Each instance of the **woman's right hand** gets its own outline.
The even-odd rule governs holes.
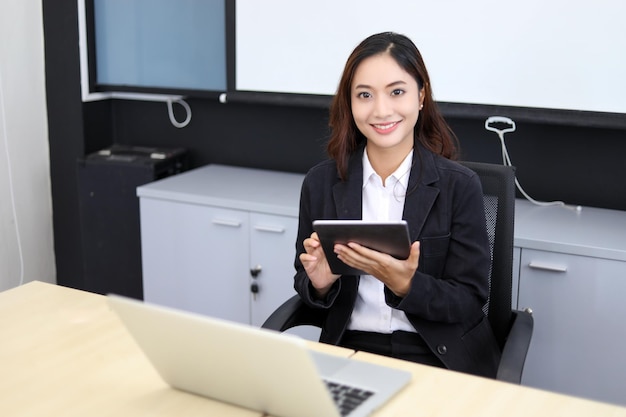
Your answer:
[[[313,232],[310,237],[303,241],[303,245],[305,249],[305,253],[300,254],[299,258],[303,265],[308,276],[311,281],[313,287],[316,289],[318,297],[322,298],[328,293],[334,282],[341,276],[332,273],[318,237],[317,233]]]

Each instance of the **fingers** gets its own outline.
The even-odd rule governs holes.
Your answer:
[[[419,261],[420,251],[420,242],[416,240],[411,246],[409,257],[407,260],[411,265],[414,265],[414,268],[417,269]]]
[[[316,250],[321,248],[321,244],[319,240],[318,236],[316,232],[315,232],[311,234],[311,236],[303,241],[303,245],[307,253],[311,254],[315,252]]]
[[[338,258],[347,264],[385,281],[389,277],[400,276],[412,277],[418,267],[420,252],[420,242],[414,242],[411,246],[409,256],[406,260],[399,260],[387,254],[379,252],[351,242],[346,245],[336,245],[334,249],[337,254]]]
[[[339,244],[335,245],[334,250],[340,260],[345,263],[353,267],[369,273],[371,274],[370,267],[375,264],[380,262],[384,262],[384,257],[390,256],[367,248],[356,243],[350,242],[345,245]]]
[[[302,242],[306,252],[299,255],[299,258],[313,286],[322,294],[329,289],[333,282],[341,276],[333,274],[328,264],[327,260],[320,243],[317,233],[313,232],[311,236]]]
[[[300,260],[306,268],[306,265],[316,261],[318,259],[316,256],[306,253],[301,253],[299,257]]]

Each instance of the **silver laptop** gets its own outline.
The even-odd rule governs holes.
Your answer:
[[[304,340],[295,336],[155,305],[116,295],[108,295],[108,301],[165,382],[174,388],[276,416],[293,417],[348,416],[352,417],[369,415],[405,386],[412,379],[409,372],[309,350]],[[339,393],[331,394],[337,385]],[[351,403],[360,403],[353,408]]]

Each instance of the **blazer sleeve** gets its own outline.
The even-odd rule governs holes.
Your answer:
[[[333,218],[330,213],[334,213],[334,208],[328,207],[328,199],[324,197],[325,189],[324,184],[328,184],[330,180],[327,176],[325,170],[320,167],[310,171],[303,181],[300,198],[299,221],[296,243],[296,253],[294,263],[296,272],[294,278],[294,288],[300,296],[304,303],[313,308],[330,308],[333,304],[341,288],[341,279],[336,281],[329,292],[323,300],[318,299],[313,296],[314,292],[311,282],[299,258],[300,254],[305,252],[303,241],[313,233],[312,221],[316,219],[321,218]]]

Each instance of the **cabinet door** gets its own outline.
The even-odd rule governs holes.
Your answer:
[[[626,327],[623,322],[626,317],[626,304],[623,300],[626,289],[626,262],[532,250],[522,248],[519,299],[519,308],[531,307],[533,311],[534,321],[534,332],[523,375],[523,384],[589,398],[626,405],[626,362],[623,357],[626,350]]]
[[[250,213],[250,235],[251,243],[250,270],[259,270],[256,276],[250,275],[250,283],[257,285],[259,291],[256,295],[252,294],[251,315],[251,323],[259,327],[271,313],[281,304],[296,293],[293,287],[295,244],[298,223],[298,219],[293,217],[268,215],[257,213]]]
[[[152,199],[141,199],[141,221],[144,292],[145,300],[198,313],[245,323],[249,323],[249,295],[247,263],[249,252],[248,213],[243,211],[231,210]]]
[[[293,285],[295,249],[295,242],[297,235],[298,219],[293,217],[268,215],[256,213],[250,213],[251,254],[250,259],[250,269],[259,272],[250,276],[250,285],[257,284],[259,293],[251,294],[251,324],[260,327],[270,314],[286,300],[296,294]],[[287,332],[309,340],[319,341],[320,329],[312,326],[301,326],[287,330]]]

